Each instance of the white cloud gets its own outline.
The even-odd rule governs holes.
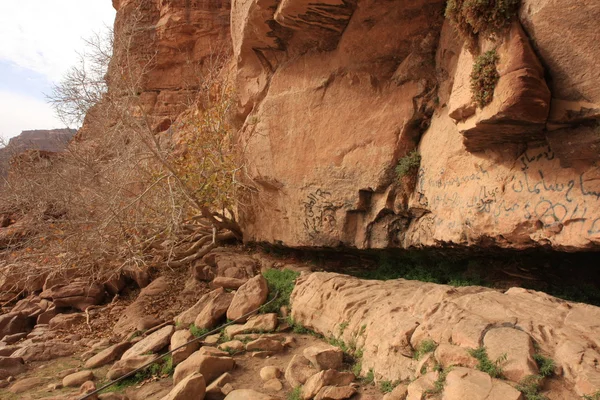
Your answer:
[[[64,73],[76,61],[76,51],[82,49],[83,45],[82,38],[89,37],[92,33],[101,31],[104,26],[113,26],[115,12],[109,0],[20,0],[18,1],[3,1],[0,18],[0,60],[9,61],[17,65],[40,73],[48,77],[52,81],[58,81]]]
[[[51,107],[43,101],[32,97],[20,95],[12,92],[4,91],[0,90],[0,138],[7,140],[11,137],[17,135],[23,130],[65,128],[64,124],[57,119]]]
[[[0,136],[6,138],[14,136],[27,129],[48,129],[64,126],[54,115],[50,106],[44,102],[43,92],[48,91],[48,82],[58,82],[64,74],[77,60],[77,52],[84,49],[83,38],[89,38],[93,33],[102,31],[107,26],[113,25],[115,13],[110,0],[28,0],[8,1],[4,0],[0,9],[0,64],[4,69],[0,77]],[[15,66],[22,69],[7,75],[7,66]]]

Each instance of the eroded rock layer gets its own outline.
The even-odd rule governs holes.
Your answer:
[[[450,246],[489,246],[513,248],[546,247],[569,251],[597,248],[600,243],[600,189],[598,185],[600,152],[599,106],[596,92],[600,79],[590,60],[599,57],[598,33],[588,17],[600,13],[600,3],[586,2],[576,9],[567,1],[525,1],[511,27],[494,41],[480,40],[479,51],[495,50],[499,58],[497,68],[500,77],[491,103],[483,108],[472,100],[470,78],[477,56],[470,53],[450,23],[443,19],[445,3],[436,1],[356,1],[309,3],[292,0],[282,2],[246,1],[232,4],[232,34],[241,113],[247,116],[243,129],[249,182],[255,188],[244,202],[242,222],[247,240],[310,247],[345,245],[360,248]],[[417,146],[422,158],[416,178],[398,177],[393,170],[401,159]],[[560,35],[550,20],[569,28],[570,36]],[[569,57],[579,48],[577,66]]]
[[[298,323],[325,336],[338,338],[349,346],[362,351],[362,372],[374,371],[377,379],[384,380],[413,379],[427,371],[426,359],[413,356],[424,341],[433,341],[438,345],[434,356],[446,366],[451,364],[472,367],[467,350],[485,346],[492,361],[506,354],[503,370],[507,379],[518,382],[526,376],[539,373],[532,357],[536,351],[554,359],[562,376],[579,396],[590,395],[600,390],[600,370],[597,364],[598,358],[600,309],[593,306],[563,301],[543,293],[513,287],[503,293],[492,289],[477,287],[455,287],[406,280],[380,281],[369,281],[332,273],[313,273],[301,276],[292,294],[292,318]]]

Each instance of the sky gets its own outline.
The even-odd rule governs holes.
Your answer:
[[[24,130],[62,128],[66,127],[56,117],[52,109],[45,99],[45,93],[50,93],[53,83],[58,83],[63,75],[77,60],[77,51],[83,51],[84,45],[83,38],[88,38],[96,32],[100,32],[113,25],[115,14],[111,0],[21,0],[3,2],[0,12],[0,138],[6,140]]]

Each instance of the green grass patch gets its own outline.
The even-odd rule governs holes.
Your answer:
[[[500,78],[497,68],[499,57],[495,50],[490,50],[476,58],[470,77],[470,84],[473,102],[474,100],[481,109],[492,102],[495,88]]]
[[[374,384],[375,377],[375,373],[372,367],[364,377],[360,379],[363,385],[368,385]]]
[[[383,393],[389,393],[393,391],[401,382],[399,381],[394,381],[394,382],[387,380],[385,380],[380,382],[379,386],[379,390]]]
[[[402,278],[404,279],[458,286],[489,286],[489,284],[482,279],[477,271],[479,266],[472,261],[465,260],[439,259],[434,260],[416,255],[410,255],[399,257],[395,257],[385,254],[379,257],[379,261],[376,268],[350,271],[353,275],[363,279],[378,280],[390,280]]]
[[[204,328],[200,328],[196,327],[193,323],[189,326],[189,330],[191,334],[197,338],[205,335],[209,332],[211,332],[208,329]]]
[[[585,400],[600,400],[600,391],[597,392],[591,395],[584,395],[583,398]]]
[[[287,399],[288,400],[302,400],[301,394],[302,388],[303,387],[299,386],[295,388],[288,394]]]
[[[443,391],[448,373],[452,370],[452,366],[448,368],[440,371],[438,377],[438,378],[434,383],[434,388],[426,391],[426,395],[431,396],[440,394]]]
[[[539,374],[543,377],[549,377],[554,374],[555,366],[555,361],[550,358],[544,356],[536,352],[533,357],[537,364],[539,369]]]
[[[507,354],[504,354],[500,357],[494,361],[491,361],[488,356],[486,349],[483,347],[476,349],[472,349],[469,351],[470,355],[477,359],[478,361],[477,369],[488,374],[493,378],[503,378],[502,371],[502,367],[503,363],[507,360]]]
[[[290,307],[290,297],[295,285],[296,280],[300,274],[298,272],[287,269],[280,270],[276,269],[270,269],[265,271],[263,275],[267,281],[269,289],[269,297],[268,301],[272,300],[276,292],[278,292],[278,298],[272,303],[262,307],[261,310],[262,313],[279,313],[282,306]]]
[[[420,165],[421,159],[421,155],[415,150],[400,159],[395,169],[397,176],[399,179],[405,176],[410,175],[416,175],[418,171]]]
[[[412,356],[417,360],[419,360],[425,354],[433,352],[437,348],[437,344],[432,340],[423,340],[418,346],[415,350],[415,352]]]
[[[153,377],[163,377],[172,376],[175,368],[173,364],[172,356],[168,356],[157,361],[145,369],[136,373],[134,375],[112,385],[108,388],[104,389],[101,393],[121,392],[129,387],[137,385]],[[109,382],[104,382],[98,386],[101,386]]]
[[[522,379],[520,383],[515,388],[524,394],[526,400],[548,400],[546,396],[540,394],[541,386],[544,378],[539,375],[531,375]]]

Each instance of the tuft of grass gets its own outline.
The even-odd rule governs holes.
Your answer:
[[[288,400],[302,400],[301,394],[302,388],[303,387],[299,386],[295,388],[288,394],[287,399]]]
[[[490,50],[476,58],[470,78],[471,91],[473,99],[481,109],[492,102],[495,88],[500,78],[499,74],[496,67],[499,60],[499,57],[495,50]]]
[[[351,369],[352,373],[357,377],[359,377],[361,373],[362,369],[362,360],[361,358],[357,358]]]
[[[373,269],[365,269],[358,271],[348,271],[354,275],[363,279],[378,280],[390,280],[402,278],[404,279],[443,284],[449,284],[457,286],[484,286],[486,284],[476,272],[469,272],[475,268],[474,262],[465,260],[459,261],[454,261],[450,259],[442,260],[432,260],[427,258],[411,257],[396,257],[385,254],[380,257],[377,268]]]
[[[349,322],[345,321],[340,324],[338,328],[339,330],[339,335],[342,336],[349,324]]]
[[[395,170],[398,178],[401,178],[408,175],[416,175],[418,171],[420,165],[421,159],[421,155],[415,150],[402,158],[401,157]]]
[[[426,394],[430,396],[439,394],[443,391],[448,373],[452,370],[452,366],[448,368],[440,371],[438,377],[438,378],[434,384],[434,388],[426,391]]]
[[[365,377],[362,378],[361,381],[364,385],[370,385],[374,383],[375,377],[375,373],[373,369],[371,368],[365,376]]]
[[[600,400],[600,391],[598,391],[593,394],[590,395],[586,395],[582,396],[584,400]]]
[[[382,393],[389,393],[393,391],[401,382],[399,380],[393,382],[388,380],[380,381],[379,388]]]
[[[513,18],[517,15],[520,2],[519,0],[448,0],[445,12],[445,16],[449,19],[456,28],[460,36],[467,41],[469,48],[473,53],[476,50],[479,37],[493,39],[508,29]]]
[[[428,353],[433,352],[437,348],[437,344],[432,340],[423,340],[418,346],[413,355],[413,357],[417,360],[418,360],[424,355]]]
[[[544,356],[536,352],[533,357],[537,364],[539,369],[539,374],[543,377],[549,377],[554,374],[555,366],[555,361],[550,358]]]
[[[478,360],[477,369],[488,374],[493,378],[502,378],[502,365],[507,359],[507,354],[504,354],[500,357],[494,361],[490,360],[484,347],[481,347],[477,349],[470,349],[469,354]]]
[[[138,372],[134,375],[119,382],[102,391],[101,393],[121,392],[130,387],[141,383],[153,377],[162,377],[171,376],[174,372],[173,360],[170,355],[165,358],[157,361],[144,370]]]
[[[541,385],[543,381],[543,377],[539,375],[531,375],[522,379],[520,383],[516,387],[516,389],[523,393],[526,399],[527,400],[548,400],[547,397],[539,393],[541,389]]]
[[[276,269],[269,269],[263,273],[263,275],[267,281],[269,289],[269,297],[268,302],[272,299],[276,292],[278,292],[278,298],[272,303],[262,307],[261,309],[261,313],[279,313],[282,306],[290,307],[290,297],[295,285],[296,280],[300,274],[298,272],[287,269],[280,270]]]
[[[207,329],[203,328],[199,328],[197,327],[193,324],[192,323],[189,327],[190,334],[191,333],[196,337],[200,337],[207,334],[209,332],[211,332]]]

